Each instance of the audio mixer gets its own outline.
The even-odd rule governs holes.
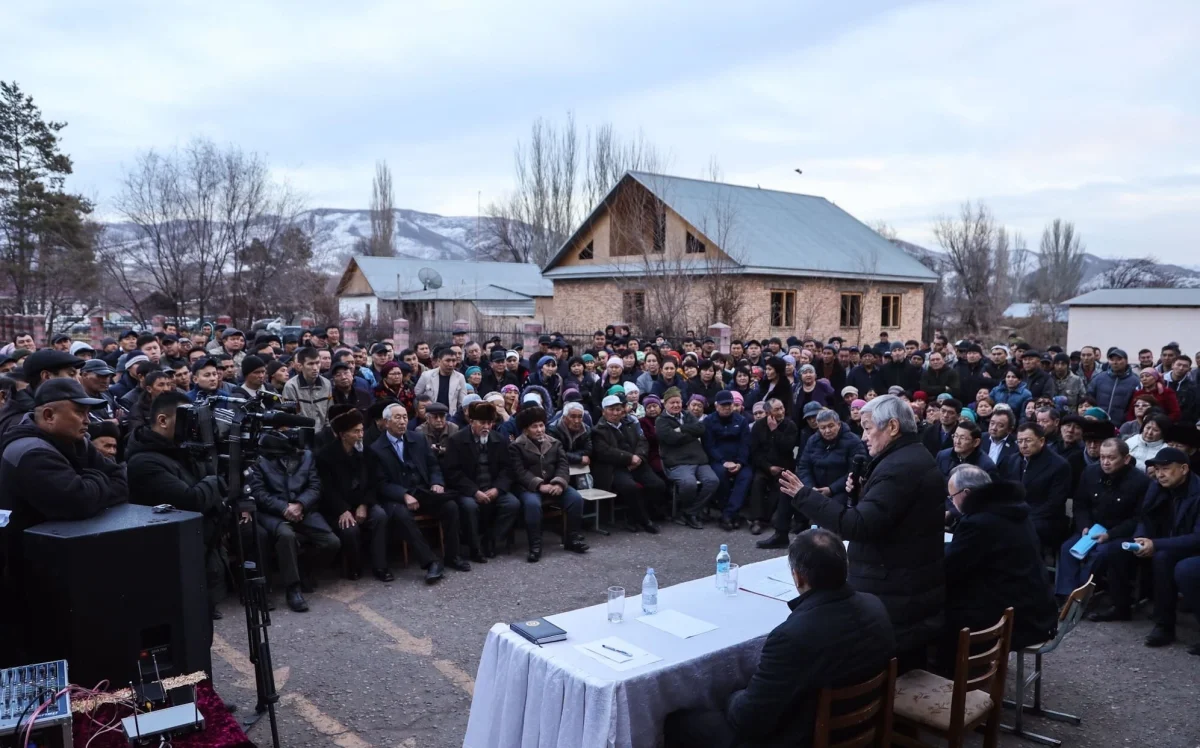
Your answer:
[[[6,737],[16,735],[19,723],[22,736],[35,710],[45,702],[66,689],[68,680],[66,659],[52,662],[0,669],[0,745],[7,745]],[[65,737],[65,742],[55,741],[67,746],[71,744],[71,717],[69,695],[64,692],[40,712],[34,722],[34,730],[44,735],[48,727],[53,732],[59,732],[55,728],[61,728],[61,735]]]

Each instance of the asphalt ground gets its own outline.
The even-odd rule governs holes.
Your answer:
[[[601,602],[609,585],[621,585],[636,595],[646,566],[654,566],[662,587],[711,574],[719,543],[729,543],[733,561],[746,564],[780,555],[780,551],[760,551],[746,529],[728,534],[711,525],[699,531],[667,523],[658,537],[615,530],[610,538],[588,533],[591,552],[581,556],[563,551],[554,533],[546,532],[547,551],[537,565],[525,562],[523,533],[518,533],[516,551],[465,573],[451,571],[435,586],[425,586],[420,569],[393,564],[396,580],[386,585],[368,576],[351,583],[325,573],[316,592],[307,596],[311,611],[299,614],[288,610],[278,589],[272,595],[276,606],[269,631],[280,699],[277,711],[281,745],[293,748],[336,746],[343,748],[459,748],[464,736],[479,657],[487,631],[495,623],[553,614]],[[1151,626],[1142,610],[1131,623],[1080,623],[1056,653],[1046,656],[1044,706],[1083,717],[1081,727],[1027,716],[1025,728],[1086,748],[1125,746],[1200,748],[1200,657],[1188,656],[1185,647],[1200,640],[1195,615],[1181,613],[1178,643],[1159,650],[1146,649],[1140,642]],[[222,604],[224,619],[217,622],[213,661],[217,691],[239,706],[239,718],[254,711],[253,675],[246,657],[245,619],[234,597]],[[271,745],[265,718],[247,731],[259,746]],[[1006,734],[1000,744],[1006,746],[1034,745]]]

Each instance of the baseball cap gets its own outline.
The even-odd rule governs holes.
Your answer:
[[[1189,464],[1189,460],[1186,454],[1181,450],[1171,447],[1160,449],[1156,455],[1145,463],[1147,467],[1155,467],[1170,464]]]
[[[116,373],[103,359],[92,359],[84,363],[81,369],[82,373],[96,374],[102,376],[111,376]]]
[[[811,416],[815,416],[822,408],[821,404],[816,402],[808,402],[803,409],[803,417],[807,418]]]
[[[221,336],[222,340],[233,337],[238,336],[245,337],[243,333],[239,329],[230,327],[232,328],[227,328],[223,331]]]
[[[64,368],[68,366],[80,367],[84,364],[84,360],[66,352],[50,349],[44,349],[33,352],[27,356],[22,364],[27,381],[33,383],[37,381],[42,371],[50,371]]]
[[[1115,358],[1128,359],[1127,353],[1123,349],[1117,348],[1113,348],[1109,350],[1107,358],[1110,359]]]
[[[491,362],[503,362],[506,357],[506,351],[497,348],[492,350],[489,357]]]
[[[714,403],[720,405],[729,404],[733,404],[734,400],[733,393],[728,390],[721,390],[714,396]]]
[[[104,404],[105,400],[88,397],[81,384],[76,379],[58,378],[46,381],[39,386],[34,398],[35,405],[43,405],[55,402],[70,401],[80,404],[91,406]]]
[[[603,399],[601,404],[603,408],[605,408],[622,404],[621,399],[614,395],[609,395]]]
[[[52,336],[51,343],[54,344],[59,342],[71,340],[70,335],[61,332]]]

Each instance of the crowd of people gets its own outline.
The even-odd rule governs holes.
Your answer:
[[[1044,568],[1043,556],[1057,558],[1055,585],[1029,586],[1016,623],[1040,635],[1053,625],[1054,592],[1062,597],[1093,573],[1106,582],[1111,606],[1093,614],[1098,621],[1131,617],[1138,565],[1153,569],[1156,626],[1146,643],[1157,646],[1174,640],[1175,595],[1195,598],[1200,567],[1200,481],[1193,473],[1200,444],[1197,370],[1176,344],[1139,352],[1135,365],[1120,348],[1037,351],[1017,339],[986,348],[977,340],[888,341],[859,348],[840,339],[734,340],[723,353],[712,338],[637,336],[624,329],[599,330],[581,349],[556,334],[542,336],[533,351],[456,329],[448,340],[396,348],[390,339],[347,345],[336,325],[288,337],[210,325],[189,334],[168,325],[159,332],[128,331],[95,347],[59,334],[39,348],[29,333],[18,333],[0,353],[0,506],[13,511],[5,543],[10,577],[19,570],[19,532],[43,520],[87,516],[114,502],[166,503],[205,514],[213,614],[224,593],[226,484],[177,442],[179,410],[212,400],[293,409],[313,420],[312,439],[300,448],[282,431],[264,434],[248,482],[257,510],[240,518],[244,536],[272,550],[289,606],[303,612],[315,572],[340,555],[343,574],[389,580],[397,538],[431,582],[512,551],[516,528],[523,527],[527,562],[542,560],[544,510],[563,515],[562,549],[585,554],[582,492],[594,488],[615,494],[628,532],[658,533],[667,517],[692,529],[749,530],[761,548],[786,548],[792,534],[816,523],[852,542],[873,536],[878,522],[924,526],[925,512],[936,512],[936,526],[955,530],[953,574],[985,574],[976,564],[1000,566],[1001,537],[1019,538],[1026,523],[1035,532],[1021,574]],[[975,600],[947,602],[943,555],[915,545],[916,531],[904,540],[851,552],[850,577],[856,590],[878,594],[894,618],[900,647],[917,647],[956,610],[959,622],[995,612]],[[1095,534],[1096,548],[1081,560],[1069,552],[1077,541]],[[436,526],[443,543],[436,551],[426,530]],[[902,485],[909,503],[893,498]],[[882,490],[888,501],[867,501]]]

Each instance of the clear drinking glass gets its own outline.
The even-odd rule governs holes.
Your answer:
[[[738,589],[738,575],[739,565],[735,563],[730,563],[727,576],[727,582],[724,590],[726,596],[732,597],[737,595]]]
[[[607,618],[609,623],[622,623],[625,603],[625,591],[623,587],[616,586],[608,587],[607,594]]]

